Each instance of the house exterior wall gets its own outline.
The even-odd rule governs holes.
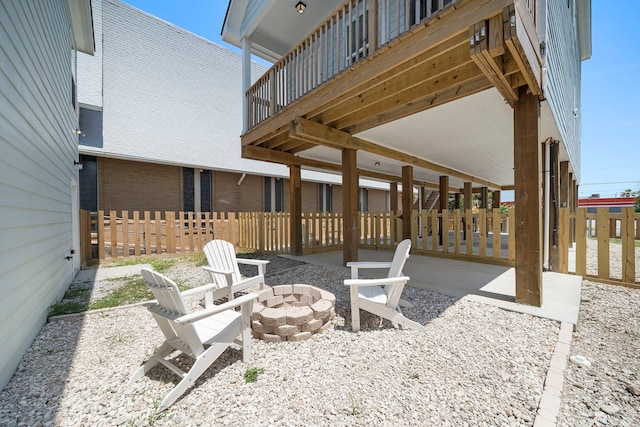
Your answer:
[[[46,321],[48,307],[63,295],[73,276],[73,262],[65,259],[73,248],[72,223],[72,184],[77,181],[78,173],[73,163],[77,158],[77,113],[72,104],[73,36],[67,2],[63,0],[29,2],[10,0],[0,2],[0,32],[2,39],[0,52],[0,185],[0,307],[0,390],[8,383],[23,355]]]
[[[319,184],[310,182],[302,182],[301,189],[302,196],[301,197],[301,208],[302,212],[318,212],[318,202]],[[287,206],[289,206],[289,201],[287,201]],[[290,183],[287,181],[287,185]],[[286,193],[289,194],[289,191]]]
[[[102,48],[95,58],[81,57],[79,72],[89,81],[80,88],[79,101],[85,105],[102,108],[103,126],[102,147],[81,145],[81,153],[182,166],[280,176],[289,176],[285,166],[245,159],[241,157],[239,136],[242,129],[242,99],[236,95],[242,91],[240,55],[116,0],[95,1],[94,14],[102,32],[96,38],[102,40],[98,48]],[[265,67],[254,64],[255,75],[259,76],[266,71]],[[99,87],[102,92],[102,105],[94,91]]]
[[[182,168],[175,166],[129,161],[102,157],[98,159],[98,209],[107,211],[112,210],[120,211],[124,210],[133,211],[183,211],[182,186]]]
[[[547,52],[546,57],[547,67],[544,91],[572,165],[576,179],[580,180],[580,143],[581,139],[580,130],[581,94],[580,90],[581,74],[581,62],[577,28],[577,14],[575,2],[568,2],[546,1],[546,40]]]
[[[240,55],[117,0],[94,0],[92,4],[96,39],[96,56],[78,54],[78,73],[82,82],[77,92],[80,104],[80,152],[85,155],[130,161],[212,170],[220,177],[212,192],[212,211],[264,211],[263,181],[247,190],[247,181],[240,186],[235,185],[244,171],[250,181],[261,175],[286,179],[289,175],[288,167],[278,164],[241,159],[239,136],[242,130],[241,59]],[[175,209],[176,197],[165,198],[161,192],[148,193],[134,205],[125,207],[128,195],[107,193],[132,186],[116,173],[108,179],[116,180],[99,184],[100,210],[112,208],[134,210],[133,206],[151,206],[149,198],[156,196],[153,206],[166,210]],[[339,183],[340,177],[312,171],[302,171],[303,179]],[[252,63],[252,76],[257,79],[267,70],[263,65]],[[288,210],[288,186],[284,201]],[[114,166],[113,161],[108,160],[105,165]],[[143,193],[142,188],[130,194]]]
[[[216,171],[213,174],[213,205],[214,211],[221,212],[258,212],[264,210],[264,177],[256,175],[251,175],[247,174],[238,187],[238,182],[243,174]]]
[[[368,212],[382,212],[387,210],[387,204],[386,191],[374,189],[369,189],[368,194]]]

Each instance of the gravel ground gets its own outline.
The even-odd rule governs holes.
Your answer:
[[[561,410],[558,422],[559,426],[583,426],[602,425],[636,427],[640,424],[640,290],[583,281],[580,326],[574,334],[570,354],[585,356],[591,363],[590,367],[582,367],[576,364],[570,363],[565,373]]]
[[[425,325],[426,332],[394,328],[392,324],[362,311],[362,330],[356,334],[350,330],[349,295],[342,282],[348,276],[344,270],[306,265],[275,257],[267,270],[267,284],[310,283],[335,293],[337,315],[332,328],[305,342],[272,344],[253,339],[253,360],[245,365],[237,348],[229,348],[171,408],[159,414],[154,409],[178,378],[164,367],[157,367],[140,380],[130,384],[127,379],[164,339],[145,308],[137,306],[48,322],[25,355],[14,376],[0,396],[0,426],[53,425],[57,426],[166,425],[343,425],[516,426],[533,424],[560,325],[555,322],[409,287],[402,296],[415,304],[415,308],[404,310],[406,316]],[[609,425],[640,426],[640,377],[639,349],[640,325],[638,318],[640,290],[602,285],[584,281],[581,326],[574,335],[570,355],[583,355],[593,363],[589,369],[568,363],[558,426]],[[207,280],[200,269],[180,263],[164,273],[195,285]],[[244,383],[243,374],[250,367],[264,368],[256,383]]]

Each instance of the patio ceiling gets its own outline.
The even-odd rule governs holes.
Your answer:
[[[511,108],[494,88],[479,93],[364,131],[355,136],[426,160],[504,186],[513,185],[513,113]],[[406,163],[359,150],[358,155],[358,168],[397,176],[401,174],[401,169]],[[301,153],[303,157],[335,163],[340,163],[340,151],[324,147],[316,147]],[[437,183],[441,173],[416,166],[414,173],[415,180]],[[465,180],[451,177],[450,186],[459,188],[463,186]]]

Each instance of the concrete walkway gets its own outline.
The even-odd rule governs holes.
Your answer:
[[[78,271],[74,279],[73,283],[81,283],[92,282],[110,279],[139,275],[142,268],[152,268],[151,264],[139,264],[133,265],[114,267],[99,268],[87,269]]]

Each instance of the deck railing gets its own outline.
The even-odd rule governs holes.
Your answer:
[[[382,46],[396,38],[421,22],[436,16],[459,0],[348,0],[304,39],[268,70],[246,93],[249,107],[248,125],[250,129],[262,122],[314,89],[355,64],[369,57]]]

